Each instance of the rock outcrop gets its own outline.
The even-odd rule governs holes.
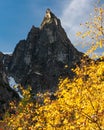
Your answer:
[[[59,76],[64,77],[72,74],[70,70],[77,62],[79,62],[83,54],[76,49],[71,43],[66,34],[63,28],[62,28],[60,20],[49,10],[51,9],[47,9],[46,12],[45,16],[40,27],[40,28],[35,27],[33,26],[30,31],[26,39],[27,40],[21,40],[17,45],[14,51],[8,67],[9,72],[8,70],[10,76],[14,77],[15,81],[18,83],[20,83],[26,87],[27,85],[31,85],[34,91],[36,92],[48,90],[53,91],[55,90],[58,82]]]
[[[0,121],[2,119],[3,115],[8,108],[9,107],[9,103],[14,100],[19,100],[19,96],[18,95],[14,90],[10,88],[8,81],[7,75],[4,69],[3,62],[2,64],[2,59],[4,56],[4,54],[2,53],[0,53]]]

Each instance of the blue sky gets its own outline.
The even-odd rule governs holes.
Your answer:
[[[43,19],[45,12],[47,8],[50,8],[55,15],[62,20],[62,25],[67,33],[68,36],[72,42],[76,47],[77,41],[75,34],[78,31],[80,31],[80,27],[79,24],[82,23],[88,19],[89,15],[89,13],[91,13],[95,4],[95,2],[98,0],[20,0],[0,0],[0,51],[5,52],[13,52],[14,49],[19,40],[26,39],[28,33],[33,25],[37,27],[39,27]],[[100,1],[103,2],[104,2],[103,0]]]

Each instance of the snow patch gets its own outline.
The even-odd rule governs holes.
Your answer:
[[[36,74],[41,76],[43,75],[39,72],[33,72]]]
[[[9,78],[8,76],[9,85],[12,89],[16,91],[20,97],[20,98],[24,98],[23,97],[19,91],[18,87],[19,83],[18,85],[15,80],[11,75]]]
[[[14,89],[14,85],[15,86],[19,85],[16,83],[14,78],[10,76],[11,77],[8,77],[9,84],[12,89]]]

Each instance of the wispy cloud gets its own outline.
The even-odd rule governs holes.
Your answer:
[[[64,27],[68,35],[72,42],[72,43],[76,44],[77,42],[76,35],[75,37],[76,33],[77,32],[81,30],[80,24],[83,23],[89,19],[89,15],[92,11],[94,7],[94,5],[97,0],[72,0],[68,2],[67,1],[67,5],[66,3],[65,5],[62,10],[63,10],[62,13],[61,18],[63,27]]]

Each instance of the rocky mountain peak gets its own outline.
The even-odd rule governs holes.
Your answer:
[[[50,9],[47,9],[44,18],[40,27],[41,28],[33,26],[32,26],[25,40],[20,40],[16,46],[12,55],[5,55],[2,53],[0,53],[0,108],[2,108],[0,112],[0,113],[4,111],[5,106],[5,104],[7,109],[8,107],[8,103],[13,99],[19,99],[18,95],[13,89],[8,86],[11,85],[10,81],[8,85],[8,80],[12,79],[12,80],[16,85],[20,84],[26,88],[29,84],[31,86],[34,93],[41,92],[43,92],[47,90],[51,91],[55,91],[57,88],[58,83],[60,77],[64,78],[64,77],[68,76],[72,77],[73,73],[71,72],[71,68],[73,68],[80,60],[83,55],[83,54],[76,49],[72,44],[63,28],[59,19],[52,13]]]
[[[40,28],[41,30],[44,26],[44,25],[53,23],[54,24],[57,26],[60,25],[60,20],[53,14],[49,8],[46,10],[46,12],[44,18],[41,24]]]
[[[46,90],[55,91],[57,88],[58,80],[60,76],[63,77],[67,76],[72,75],[71,70],[71,68],[76,65],[75,64],[79,62],[83,54],[76,49],[72,44],[68,37],[67,37],[66,33],[61,25],[61,23],[59,19],[54,15],[50,9],[47,9],[43,20],[40,28],[33,26],[32,27],[27,36],[26,40],[20,40],[18,44],[17,44],[11,57],[9,63],[5,65],[8,67],[8,75],[13,78],[16,82],[17,83],[21,84],[25,87],[29,86],[28,85],[32,86],[33,91],[38,92],[42,92]],[[65,65],[68,65],[67,69],[66,70]]]

